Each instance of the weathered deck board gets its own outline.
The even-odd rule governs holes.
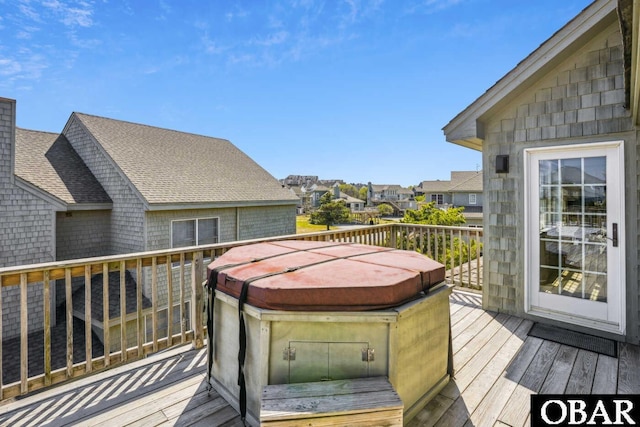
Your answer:
[[[451,315],[454,332],[453,342],[455,378],[410,422],[410,426],[460,426],[529,425],[529,395],[533,393],[640,393],[640,347],[620,343],[618,359],[526,336],[533,322],[506,315],[486,312],[480,308],[481,298],[476,294],[455,291],[451,297]],[[46,426],[79,425],[180,425],[236,427],[243,426],[238,413],[214,391],[206,391],[206,350],[195,351],[183,348],[172,350],[67,383],[18,399],[10,399],[0,403],[0,425]]]
[[[604,355],[599,355],[592,389],[592,394],[615,394],[617,390],[618,359]]]
[[[590,394],[596,369],[596,363],[598,358],[598,354],[593,352],[583,350],[579,350],[573,366],[565,392],[569,394]]]

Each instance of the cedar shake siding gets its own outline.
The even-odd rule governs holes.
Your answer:
[[[55,215],[53,207],[48,203],[25,189],[25,185],[20,178],[14,177],[14,161],[16,153],[15,101],[0,98],[0,234],[1,238],[0,253],[0,267],[46,262],[55,260],[54,234],[55,230]],[[3,338],[9,338],[20,334],[20,287],[2,287],[2,312]],[[42,288],[33,286],[28,289],[29,312],[28,310],[29,331],[41,329],[43,321],[43,309]]]
[[[628,103],[629,82],[625,80],[624,51],[632,48],[624,46],[616,0],[597,0],[553,36],[443,128],[448,141],[482,151],[484,176],[484,271],[483,308],[490,310],[541,320],[525,313],[526,275],[525,267],[530,260],[525,259],[526,236],[525,163],[525,149],[531,149],[616,141],[624,141],[624,211],[625,267],[621,273],[626,284],[625,301],[626,333],[613,337],[635,343],[640,341],[638,268],[640,257],[640,249],[638,187],[640,182],[637,116],[633,115]],[[510,162],[509,173],[495,173],[497,155],[509,155]],[[549,323],[580,330],[581,327],[550,318],[542,319]],[[638,19],[637,8],[632,19]]]

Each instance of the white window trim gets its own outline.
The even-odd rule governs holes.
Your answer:
[[[477,197],[476,193],[470,193],[469,196],[469,205],[476,205],[477,203]]]
[[[435,201],[436,204],[436,205],[440,205],[444,204],[444,193],[433,193],[435,194],[431,194],[431,201]],[[438,200],[439,198],[443,201],[440,203],[438,203]],[[434,199],[435,197],[435,200]]]
[[[219,243],[220,239],[220,217],[203,217],[201,218],[189,218],[177,220],[171,220],[170,237],[170,248],[174,250],[173,239],[173,224],[177,222],[195,221],[195,233],[196,245],[194,246],[199,246],[198,225],[198,220],[217,220],[217,227],[216,243]]]

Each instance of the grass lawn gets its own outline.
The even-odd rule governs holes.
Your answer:
[[[319,225],[309,224],[309,215],[298,215],[296,218],[296,233],[299,234],[317,232],[322,231],[326,231],[327,229],[326,225]],[[333,230],[337,229],[337,227],[332,227],[329,229]]]

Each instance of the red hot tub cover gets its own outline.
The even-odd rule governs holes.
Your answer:
[[[235,247],[208,265],[209,283],[213,280],[212,274],[217,273],[215,289],[239,299],[245,281],[249,281],[246,303],[256,307],[275,310],[304,311],[357,311],[379,309],[398,306],[417,297],[445,279],[445,269],[443,265],[416,252],[350,243],[318,242],[313,241],[279,241]]]

